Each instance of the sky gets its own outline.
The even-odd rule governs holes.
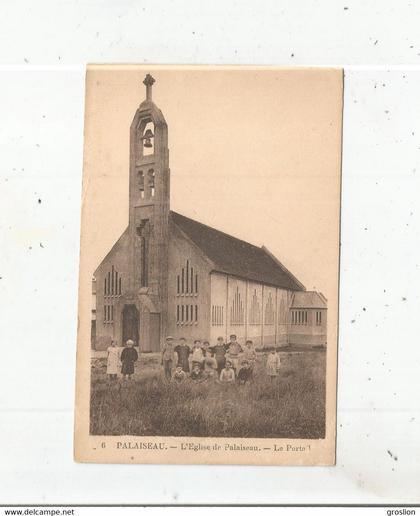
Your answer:
[[[168,125],[171,178],[171,209],[259,246],[264,245],[310,290],[320,290],[327,298],[337,300],[342,106],[342,74],[340,70],[322,69],[241,68],[112,66],[89,66],[86,83],[82,248],[88,270],[93,272],[128,224],[129,128],[139,104],[145,99],[144,75],[150,72],[156,80],[153,89],[153,101],[162,111]]]

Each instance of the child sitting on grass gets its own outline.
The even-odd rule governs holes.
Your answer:
[[[178,383],[182,383],[187,379],[187,375],[183,370],[181,365],[178,365],[176,368],[172,378],[174,382]]]
[[[194,382],[201,382],[205,380],[205,377],[202,369],[201,368],[200,364],[196,363],[197,364],[194,364],[190,377]]]
[[[252,377],[252,371],[250,363],[246,360],[243,360],[239,371],[237,377],[238,382],[243,385],[244,384],[251,381]]]
[[[278,375],[281,361],[280,360],[280,356],[276,353],[276,349],[273,348],[273,349],[269,354],[267,358],[266,368],[268,376],[270,377],[271,383],[273,383]]]
[[[217,369],[218,365],[216,359],[214,358],[212,350],[209,347],[206,352],[206,355],[204,359],[204,374],[207,379],[212,380],[216,380],[218,377]]]
[[[221,371],[220,378],[220,382],[223,383],[233,383],[235,380],[235,373],[233,367],[232,369],[232,364],[230,361],[226,361],[225,368]]]

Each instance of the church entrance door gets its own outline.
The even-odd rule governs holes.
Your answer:
[[[122,312],[122,344],[125,345],[126,341],[130,339],[134,341],[134,345],[137,346],[139,345],[139,312],[135,305],[131,304],[129,305],[125,305]]]

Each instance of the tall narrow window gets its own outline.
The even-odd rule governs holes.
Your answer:
[[[195,278],[195,293],[198,294],[198,276],[196,273]]]
[[[189,262],[187,259],[186,266],[186,292],[188,295],[189,291]]]
[[[195,305],[195,322],[198,322],[198,305]]]
[[[322,315],[321,317],[322,312],[321,311],[317,311],[316,314],[316,325],[321,325],[322,323]]]
[[[268,296],[265,308],[265,315],[264,319],[265,325],[273,325],[274,323],[274,308],[272,296],[271,291]]]
[[[181,275],[181,291],[183,295],[184,292],[184,268],[182,268]]]
[[[148,285],[148,274],[147,253],[147,240],[145,236],[141,237],[141,286],[143,287],[147,287]]]
[[[154,197],[155,193],[155,174],[153,169],[152,169],[148,171],[148,183],[149,187],[150,197]]]
[[[142,170],[139,170],[137,173],[137,178],[138,188],[140,193],[140,197],[143,198],[144,198],[144,175]]]
[[[254,289],[254,290],[251,301],[250,312],[250,324],[255,325],[257,325],[261,323],[261,312],[260,305],[257,294],[256,289]]]
[[[181,321],[184,322],[184,305],[182,305],[181,308]]]
[[[181,276],[177,275],[177,293],[179,296],[180,292],[180,277]]]
[[[181,306],[177,305],[177,323],[179,323],[180,317],[180,307]]]
[[[232,325],[240,325],[244,324],[244,306],[241,295],[239,291],[239,287],[237,287],[233,297],[231,307],[230,320]]]

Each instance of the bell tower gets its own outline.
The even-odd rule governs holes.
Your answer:
[[[137,110],[130,128],[130,168],[129,191],[129,224],[130,246],[129,266],[130,270],[130,294],[140,313],[139,331],[140,345],[143,350],[155,351],[160,349],[161,336],[165,333],[166,327],[168,295],[167,290],[168,276],[168,236],[170,181],[168,139],[168,128],[163,114],[152,101],[152,89],[155,79],[148,73],[143,82],[146,87],[146,97]]]

